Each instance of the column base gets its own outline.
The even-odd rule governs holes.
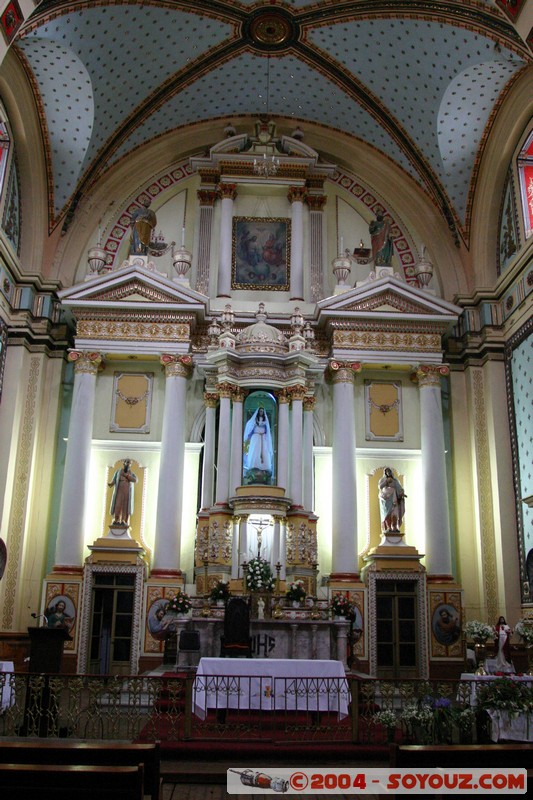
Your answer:
[[[165,569],[159,568],[155,568],[151,571],[150,578],[153,579],[169,580],[182,579],[182,570]]]
[[[83,566],[67,565],[62,565],[54,565],[52,571],[52,575],[83,575]]]
[[[332,582],[339,583],[351,583],[355,581],[358,582],[359,580],[359,572],[336,572],[330,574],[330,585]]]

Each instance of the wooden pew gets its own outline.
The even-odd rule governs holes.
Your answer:
[[[3,800],[59,800],[101,800],[143,800],[144,780],[142,765],[132,766],[102,766],[39,764],[0,764],[0,795]]]
[[[144,785],[144,794],[149,796],[153,800],[159,800],[160,784],[160,746],[158,742],[150,743],[92,742],[82,742],[60,739],[20,739],[13,741],[0,741],[0,763],[21,765],[28,764],[36,765],[43,764],[90,766],[97,767],[124,766],[122,767],[143,765]]]
[[[453,745],[390,745],[389,763],[390,767],[420,767],[431,768],[435,767],[488,768],[513,768],[517,767],[531,769],[533,765],[533,744],[517,744]]]

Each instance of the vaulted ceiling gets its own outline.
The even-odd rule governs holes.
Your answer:
[[[481,0],[391,2],[387,0],[257,2],[230,0],[100,0],[84,1],[43,0],[19,31],[13,45],[29,77],[39,109],[47,152],[51,225],[58,223],[103,172],[152,139],[197,122],[245,115],[293,118],[343,132],[372,146],[393,161],[428,194],[452,226],[462,233],[468,228],[473,192],[483,147],[498,108],[521,71],[531,68],[532,54],[496,2]]]

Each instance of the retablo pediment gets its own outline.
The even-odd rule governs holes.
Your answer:
[[[143,306],[169,306],[169,310],[174,309],[186,310],[204,316],[208,303],[208,298],[184,285],[172,281],[165,276],[138,265],[131,265],[73,286],[58,294],[64,306],[73,307],[96,308],[113,306],[125,308]]]
[[[332,297],[326,298],[317,304],[317,312],[318,320],[324,322],[331,318],[350,317],[366,317],[373,314],[378,314],[383,317],[391,316],[398,320],[398,315],[411,319],[440,321],[447,323],[455,321],[461,313],[460,308],[396,277],[389,276],[375,280]]]

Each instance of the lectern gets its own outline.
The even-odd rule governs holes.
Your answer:
[[[29,673],[59,673],[61,670],[61,664],[63,652],[64,642],[70,638],[68,631],[64,628],[28,627],[28,632],[30,639],[30,650]]]
[[[28,632],[30,639],[30,651],[29,674],[26,696],[24,720],[19,732],[21,736],[37,736],[44,737],[48,736],[51,730],[57,736],[58,712],[57,698],[52,696],[49,674],[59,673],[61,669],[61,664],[64,642],[70,638],[68,631],[62,628],[28,627]]]

